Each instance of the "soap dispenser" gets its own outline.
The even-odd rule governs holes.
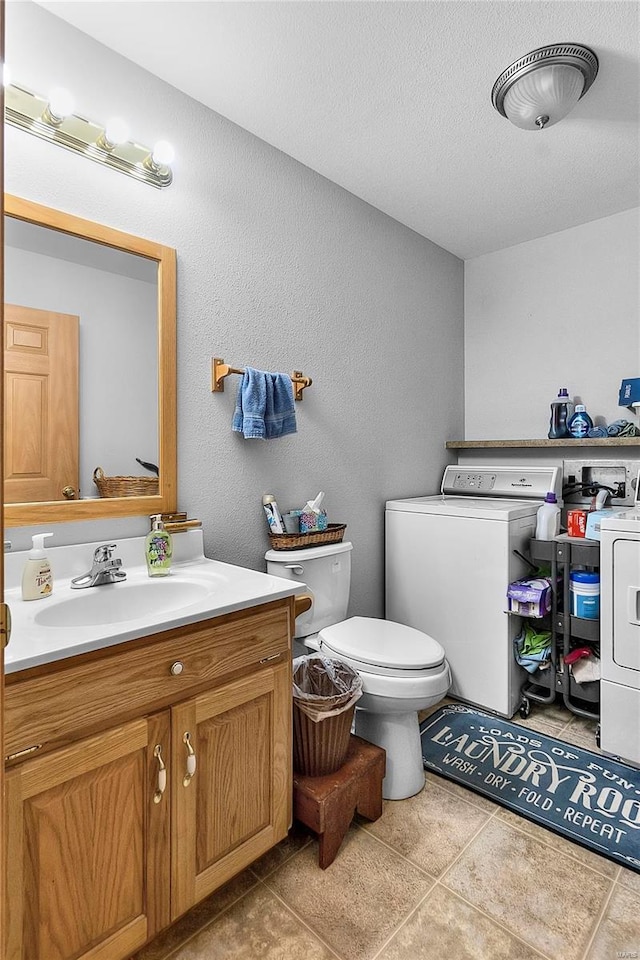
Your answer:
[[[40,599],[51,595],[53,588],[53,582],[51,566],[44,549],[44,539],[53,536],[53,532],[32,535],[32,547],[25,565],[22,578],[22,599],[26,601]]]
[[[167,576],[170,572],[172,553],[172,537],[164,528],[162,517],[159,513],[151,517],[151,530],[145,541],[145,555],[149,577]]]

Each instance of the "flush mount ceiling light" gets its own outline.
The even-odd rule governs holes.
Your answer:
[[[556,123],[569,113],[593,83],[598,71],[598,60],[594,52],[587,47],[576,44],[556,44],[538,48],[513,63],[500,74],[493,87],[491,98],[494,108],[518,127],[529,130],[543,129]]]
[[[152,149],[129,140],[129,132],[126,123],[121,118],[115,118],[102,125],[75,114],[72,98],[68,91],[58,88],[46,99],[10,82],[5,89],[5,118],[7,122],[23,130],[64,147],[158,188],[169,186],[173,180],[170,165],[173,159],[173,150],[166,141],[159,141]]]

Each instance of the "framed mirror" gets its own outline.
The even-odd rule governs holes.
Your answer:
[[[176,365],[176,256],[171,248],[10,195],[5,195],[4,443],[5,481],[4,517],[6,527],[172,512],[177,508]]]

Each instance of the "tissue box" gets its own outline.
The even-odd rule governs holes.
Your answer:
[[[619,393],[619,406],[630,406],[636,404],[640,404],[640,378],[632,378],[622,380]]]
[[[328,524],[327,513],[323,511],[319,514],[312,512],[301,511],[299,518],[299,531],[301,534],[319,531],[326,531]]]
[[[551,581],[547,578],[531,578],[512,582],[507,589],[508,611],[519,615],[540,618],[551,610],[552,598]]]

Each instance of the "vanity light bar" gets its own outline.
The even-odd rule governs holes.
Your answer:
[[[108,140],[105,127],[73,113],[61,118],[52,113],[48,100],[13,83],[5,87],[5,118],[7,122],[18,128],[66,148],[157,188],[169,186],[173,180],[171,168],[166,164],[154,161],[152,149],[128,140],[112,145]]]

